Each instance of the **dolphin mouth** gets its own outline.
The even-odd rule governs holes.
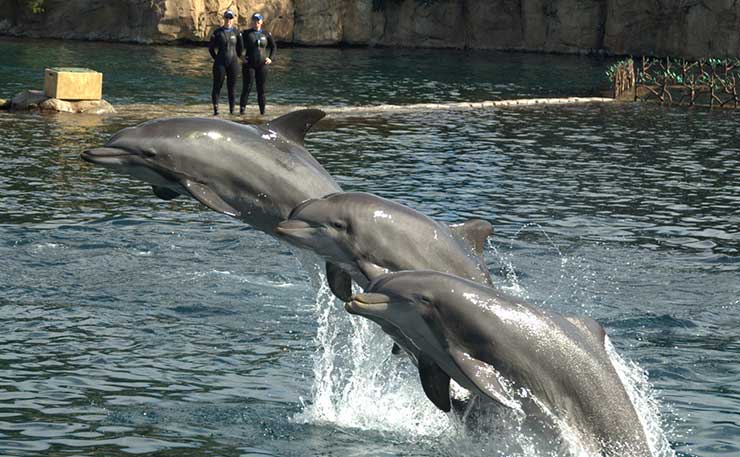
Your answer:
[[[275,226],[275,233],[279,236],[292,239],[300,242],[301,235],[305,233],[305,231],[311,229],[311,225],[303,221],[295,220],[284,220]]]
[[[345,304],[345,310],[352,314],[374,314],[387,310],[391,298],[384,294],[378,293],[361,293],[353,296],[351,301]]]
[[[95,164],[110,164],[119,163],[122,158],[130,157],[135,154],[123,149],[108,147],[101,147],[87,150],[81,153],[80,157],[86,161]]]

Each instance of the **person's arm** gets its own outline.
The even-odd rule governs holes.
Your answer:
[[[240,59],[244,54],[245,56],[245,51],[243,39],[242,32],[238,32],[237,35],[237,42],[236,49],[237,55]]]
[[[269,56],[268,56],[271,61],[274,60],[274,56],[277,49],[276,43],[275,42],[270,32],[266,33],[268,42]]]
[[[216,38],[218,29],[217,31],[216,29],[211,36],[209,43],[209,52],[213,60],[217,59],[216,58],[216,52],[215,50],[217,46],[217,38]]]

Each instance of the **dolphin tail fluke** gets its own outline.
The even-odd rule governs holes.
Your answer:
[[[351,301],[352,291],[352,281],[351,276],[334,263],[326,262],[326,268],[327,280],[331,290],[335,296],[344,302],[348,302]]]
[[[320,120],[327,114],[320,109],[305,109],[292,112],[272,120],[265,127],[278,133],[284,137],[302,146],[304,145],[304,139],[307,132]]]
[[[450,377],[429,357],[420,352],[418,359],[418,365],[419,373],[423,389],[430,401],[442,411],[447,412],[451,411],[450,392]]]
[[[493,233],[493,228],[491,223],[482,219],[471,219],[459,224],[454,224],[449,226],[453,234],[460,238],[469,246],[470,246],[477,255],[483,256],[487,238]]]

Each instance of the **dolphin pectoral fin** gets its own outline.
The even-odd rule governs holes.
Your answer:
[[[603,347],[605,343],[606,332],[602,326],[594,319],[587,317],[564,316],[565,318],[580,330],[596,339],[597,342]]]
[[[447,412],[451,411],[450,392],[450,377],[429,357],[422,353],[418,357],[418,365],[419,373],[423,389],[430,401],[442,411]]]
[[[181,194],[171,189],[165,187],[157,186],[152,186],[153,193],[158,197],[163,200],[171,200],[175,198]]]
[[[352,291],[352,281],[351,276],[337,265],[330,262],[326,262],[326,271],[328,283],[333,294],[338,298],[344,302],[348,302],[351,301]]]
[[[304,145],[304,139],[308,130],[327,114],[319,109],[304,109],[292,112],[272,120],[266,124],[267,129],[272,130],[278,133],[284,137],[302,146]]]
[[[478,388],[482,393],[496,402],[504,406],[518,410],[520,409],[519,403],[511,397],[511,396],[501,384],[498,378],[498,374],[494,367],[459,350],[450,349],[450,354],[458,367],[474,386]]]
[[[402,350],[400,346],[396,343],[394,342],[392,347],[391,352],[393,355],[398,355],[400,354]]]
[[[234,217],[238,217],[241,215],[239,211],[235,209],[225,202],[214,192],[207,186],[197,182],[186,179],[183,185],[193,197],[201,203],[215,211]]]
[[[449,227],[453,234],[462,239],[468,246],[472,248],[475,253],[480,256],[484,255],[484,250],[487,238],[493,233],[493,228],[491,223],[482,219],[470,219],[463,223],[450,225]]]

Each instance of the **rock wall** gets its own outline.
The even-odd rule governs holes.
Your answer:
[[[183,41],[204,42],[221,22],[221,14],[227,7],[236,11],[239,27],[245,27],[252,12],[259,11],[266,17],[266,26],[280,42],[304,45],[336,45],[340,44],[418,47],[442,47],[575,53],[604,52],[609,54],[666,55],[694,58],[709,56],[740,56],[740,0],[535,0],[436,0],[428,7],[415,0],[385,0],[383,11],[375,11],[371,0],[46,0],[43,14],[31,14],[24,0],[0,0],[0,33],[8,35],[161,43]]]

